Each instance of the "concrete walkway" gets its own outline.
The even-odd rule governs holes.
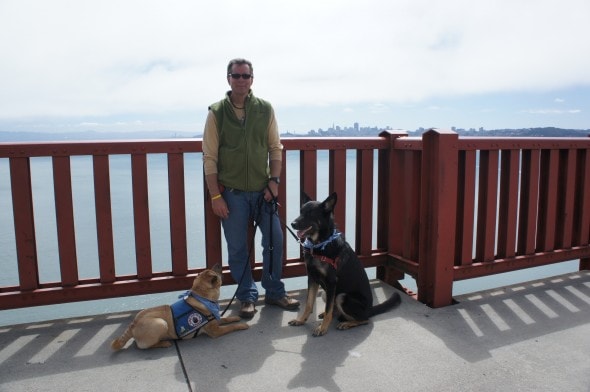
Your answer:
[[[315,338],[310,335],[314,320],[301,327],[287,326],[295,314],[272,307],[259,305],[257,315],[249,322],[250,328],[214,340],[206,336],[180,342],[168,349],[138,350],[133,343],[121,352],[112,353],[109,346],[111,340],[125,329],[135,313],[112,314],[0,328],[0,391],[238,391],[242,392],[311,391],[590,391],[590,273],[586,271],[534,282],[457,297],[458,304],[440,309],[431,309],[406,296],[398,309],[375,317],[370,324],[347,331],[337,331],[333,325],[327,336]],[[375,296],[381,301],[394,289],[378,281],[372,281]],[[303,291],[291,293],[303,300]]]

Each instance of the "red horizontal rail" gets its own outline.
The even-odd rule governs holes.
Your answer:
[[[63,156],[69,156],[86,155],[90,156],[99,155],[130,154],[182,153],[202,152],[202,144],[200,139],[173,139],[169,140],[135,140],[113,141],[82,141],[60,142],[46,142],[38,143],[34,142],[12,143],[0,143],[0,158],[26,157]]]

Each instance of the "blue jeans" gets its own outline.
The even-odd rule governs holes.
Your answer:
[[[258,298],[258,289],[252,276],[252,272],[248,262],[248,254],[255,251],[248,245],[248,223],[253,220],[258,226],[262,235],[261,244],[263,248],[263,274],[261,282],[268,299],[281,299],[286,295],[284,284],[280,279],[282,275],[283,235],[279,218],[274,212],[273,205],[263,200],[264,192],[249,192],[225,189],[222,193],[229,210],[229,218],[221,220],[228,249],[228,262],[232,276],[237,283],[241,282],[237,290],[236,297],[243,302],[256,302]],[[272,239],[273,245],[271,252],[270,242],[271,218],[272,220]],[[269,275],[269,268],[271,260],[272,251],[272,275]]]

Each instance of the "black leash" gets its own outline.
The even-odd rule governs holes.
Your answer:
[[[242,284],[243,280],[244,277],[247,270],[250,266],[250,258],[254,243],[255,234],[258,227],[258,223],[256,223],[254,227],[254,235],[251,243],[249,249],[245,265],[241,275],[241,277],[239,281],[232,297],[227,305],[221,314],[221,317],[225,316],[224,315],[231,305],[236,297],[238,289],[239,289]]]
[[[270,219],[270,236],[269,240],[270,244],[269,246],[270,256],[269,275],[272,280],[273,258],[273,251],[274,247],[273,242],[273,215],[277,215],[279,221],[290,233],[299,244],[300,240],[294,232],[281,220],[278,214],[278,208],[280,205],[278,202],[278,197],[274,195],[271,189],[267,186],[267,188],[273,198],[268,203],[272,204],[273,212],[269,215]],[[233,302],[237,294],[237,292],[243,281],[246,271],[246,269],[250,267],[250,258],[254,245],[256,232],[259,226],[262,204],[264,201],[263,195],[261,193],[257,207],[257,219],[255,219],[254,231],[254,235],[251,241],[244,269],[242,272],[240,280],[232,297],[227,305],[221,314],[222,318]]]
[[[187,385],[188,389],[189,392],[193,392],[189,377],[185,366],[183,357],[178,346],[178,340],[173,340],[177,353],[185,381]],[[196,338],[197,334],[195,334]]]
[[[274,209],[273,214],[276,214],[279,219],[279,222],[283,225],[281,226],[285,227],[298,243],[300,243],[301,242],[299,238],[287,224],[281,220],[280,216],[278,214],[278,208],[280,205],[278,202],[278,197],[275,196],[268,186],[267,187],[267,188],[271,194],[272,198],[272,202],[274,206]],[[272,222],[271,224],[271,229],[272,227]]]

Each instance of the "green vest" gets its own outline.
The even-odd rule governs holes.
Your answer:
[[[217,166],[219,182],[226,187],[244,191],[261,191],[267,184],[269,172],[268,129],[271,116],[271,107],[270,103],[254,96],[251,92],[245,103],[245,121],[238,119],[234,111],[228,93],[226,98],[210,106],[216,118],[219,136],[218,159]]]

